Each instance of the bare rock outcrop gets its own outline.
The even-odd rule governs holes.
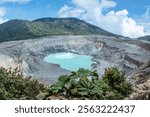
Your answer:
[[[150,62],[147,63],[147,64],[143,66],[132,74],[131,77],[132,82],[134,86],[134,92],[129,98],[129,99],[140,100],[150,100]]]

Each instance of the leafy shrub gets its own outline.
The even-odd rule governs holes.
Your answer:
[[[105,73],[102,79],[99,78],[97,73],[95,72],[97,71],[93,71],[82,69],[80,69],[76,72],[72,72],[72,74],[70,76],[66,75],[64,75],[58,78],[58,82],[52,85],[49,89],[49,96],[54,95],[62,95],[69,99],[77,98],[86,99],[122,99],[132,93],[132,88],[130,84],[126,81],[122,73],[116,68],[109,68],[107,69],[106,69]]]
[[[115,91],[119,93],[124,97],[129,96],[132,92],[132,87],[130,83],[126,81],[126,80],[124,76],[117,68],[113,67],[111,68],[109,68],[105,70],[105,74],[104,74],[103,79],[112,89],[113,90],[117,90]]]
[[[23,76],[20,70],[18,69],[11,70],[13,69],[8,70],[1,68],[0,71],[0,99],[30,99],[36,99],[36,97],[39,93],[45,89],[44,87],[45,86],[41,84],[36,80],[35,79],[31,80],[31,78],[23,78]]]
[[[91,95],[95,95],[96,97],[96,94],[99,95],[98,91],[94,91],[97,90],[97,87],[95,87],[95,84],[98,83],[94,80],[98,80],[98,76],[96,72],[94,70],[93,72],[88,70],[82,69],[82,68],[80,69],[76,72],[72,72],[72,74],[70,76],[66,75],[61,76],[58,78],[58,82],[52,85],[49,89],[49,94],[52,95],[62,94],[67,97],[70,98],[76,97],[91,98]]]

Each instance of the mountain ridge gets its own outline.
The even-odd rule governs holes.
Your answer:
[[[46,17],[48,18],[42,18],[31,21],[25,20],[21,20],[17,19],[11,20],[0,25],[0,42],[10,41],[27,39],[31,38],[35,38],[44,36],[59,35],[103,35],[107,36],[120,37],[120,36],[106,31],[98,27],[88,23],[82,20],[75,18],[50,18]]]
[[[150,35],[146,35],[148,36],[143,36],[136,39],[148,41],[150,42]]]

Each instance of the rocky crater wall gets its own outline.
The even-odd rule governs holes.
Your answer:
[[[109,67],[114,66],[118,67],[121,70],[127,75],[128,75],[148,62],[149,62],[150,58],[150,52],[149,48],[145,48],[144,45],[146,46],[150,46],[150,44],[145,42],[126,38],[121,38],[123,39],[118,38],[103,36],[97,36],[93,35],[89,36],[73,36],[69,35],[71,36],[60,36],[42,37],[42,38],[26,40],[9,42],[0,43],[0,62],[1,60],[0,66],[3,67],[7,68],[11,67],[14,68],[19,66],[22,69],[25,76],[31,76],[37,78],[42,82],[46,84],[52,83],[56,81],[59,76],[64,74],[68,74],[71,72],[70,71],[60,68],[60,66],[59,65],[47,63],[43,61],[43,60],[45,56],[53,53],[62,52],[70,52],[78,54],[89,55],[93,56],[93,61],[95,61],[97,66],[92,69],[96,70],[101,76],[104,72],[105,68]]]

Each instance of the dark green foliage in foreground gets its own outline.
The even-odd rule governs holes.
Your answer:
[[[22,74],[19,69],[11,70],[6,70],[1,68],[0,71],[0,99],[4,99],[2,100],[8,99],[6,100],[13,99],[36,99],[36,97],[40,92],[44,90],[44,85],[40,84],[37,80],[32,80],[29,78],[23,78]]]
[[[106,68],[105,74],[103,78],[103,79],[111,88],[125,97],[132,93],[132,89],[131,84],[128,83],[125,78],[123,74],[116,68],[108,68],[107,70]]]
[[[101,99],[99,100],[106,99],[122,99],[128,96],[132,93],[132,88],[130,84],[125,80],[125,78],[117,68],[109,68],[107,69],[106,69],[105,73],[102,79],[99,78],[97,73],[95,71],[91,71],[83,69],[80,69],[76,72],[72,72],[72,74],[70,76],[66,75],[59,77],[58,82],[52,85],[49,89],[49,94],[46,96],[57,95],[62,95],[69,99],[77,98],[86,99]]]
[[[76,72],[72,72],[71,75],[64,75],[59,77],[57,82],[48,88],[49,89],[46,88],[36,80],[32,80],[29,78],[23,78],[21,71],[19,69],[11,70],[13,69],[7,70],[1,68],[0,71],[0,99],[37,99],[37,95],[42,92],[44,94],[46,94],[46,99],[51,96],[62,96],[66,99],[87,99],[104,100],[119,99],[123,99],[128,96],[132,93],[132,87],[125,79],[125,78],[120,71],[116,68],[110,68],[106,69],[104,76],[100,79],[98,75],[95,71],[86,70],[81,68]]]

